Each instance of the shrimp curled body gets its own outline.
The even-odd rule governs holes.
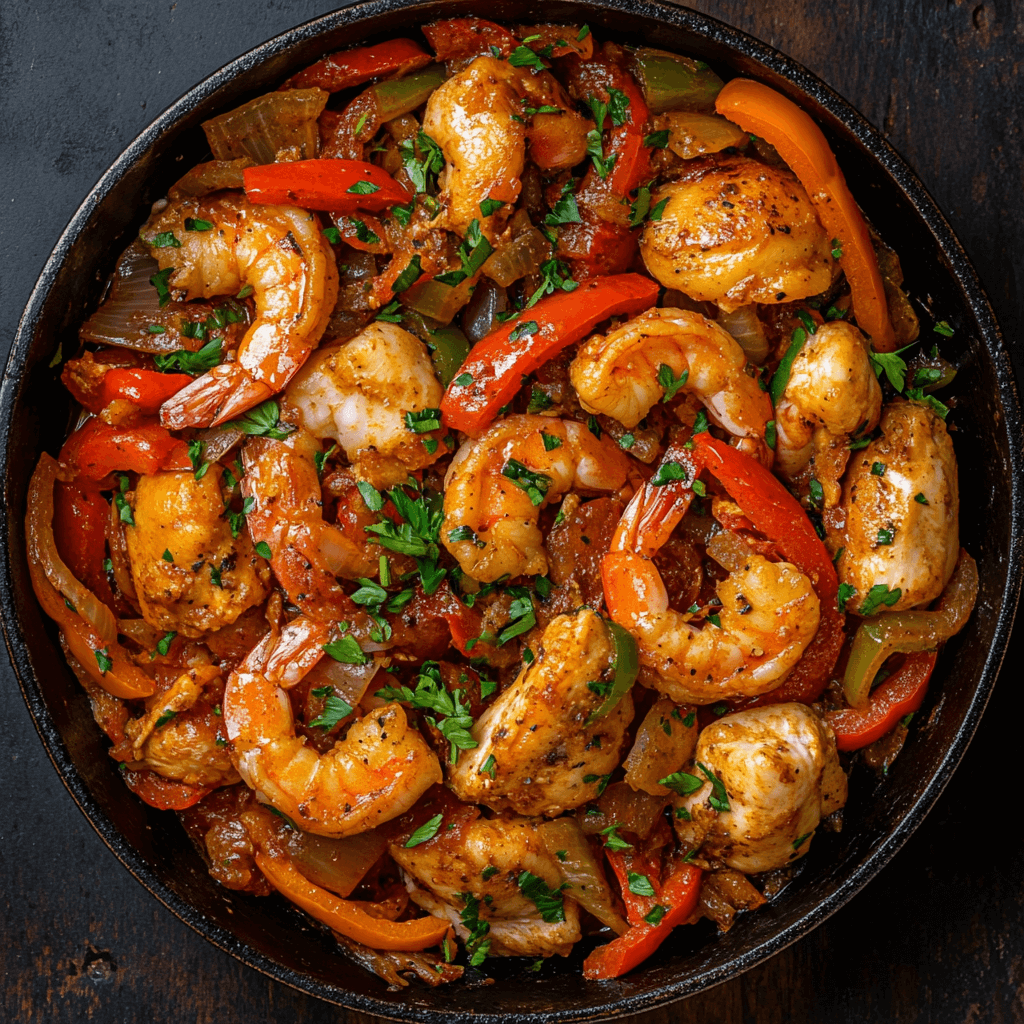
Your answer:
[[[534,415],[510,415],[458,449],[445,478],[443,542],[469,577],[489,583],[505,575],[544,574],[548,563],[538,522],[541,507],[573,489],[600,492],[619,492],[635,473],[629,459],[611,440],[597,438],[581,423]],[[465,528],[472,532],[472,537],[462,537]]]
[[[658,519],[662,496],[649,484],[635,496],[625,513],[602,565],[606,603],[613,619],[636,635],[641,663],[658,673],[658,689],[677,703],[707,704],[735,697],[759,695],[780,687],[818,631],[821,606],[809,579],[789,562],[773,562],[755,553],[735,534],[722,532],[707,544],[707,553],[730,573],[717,587],[718,624],[708,621],[700,628],[690,624],[693,616],[670,608],[668,591],[650,555],[655,552],[635,540],[639,523],[649,526]],[[666,539],[685,510],[669,502],[669,516],[660,525],[659,538]]]
[[[335,257],[314,213],[289,206],[252,205],[241,195],[221,194],[211,198],[174,200],[152,215],[141,232],[162,271],[172,267],[168,285],[186,292],[187,300],[237,294],[245,285],[251,287],[257,315],[238,347],[235,361],[221,363],[166,401],[161,408],[161,422],[170,429],[216,425],[237,416],[280,391],[304,363],[322,335],[337,299],[338,279]],[[212,230],[188,230],[185,220],[211,223]],[[154,246],[154,240],[170,233],[180,244]]]
[[[409,725],[404,709],[392,702],[355,721],[327,753],[320,755],[295,733],[294,718],[286,687],[297,683],[304,673],[296,670],[296,662],[308,672],[322,655],[322,647],[330,638],[330,627],[300,617],[284,628],[276,645],[272,635],[256,646],[228,679],[223,706],[225,727],[233,746],[232,760],[245,783],[308,832],[337,837],[364,832],[407,811],[432,784],[442,781],[438,760],[417,730]]]
[[[570,378],[585,410],[610,416],[629,428],[636,426],[665,395],[665,387],[658,381],[660,366],[669,366],[675,379],[686,375],[681,390],[698,398],[706,408],[710,419],[737,439],[738,448],[768,463],[771,452],[764,441],[766,425],[773,415],[769,397],[745,371],[747,359],[740,345],[719,325],[693,312],[672,308],[657,308],[644,312],[606,336],[595,335],[581,347],[570,368]]]

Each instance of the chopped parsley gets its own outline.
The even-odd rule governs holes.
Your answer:
[[[688,382],[688,369],[684,369],[677,379],[672,369],[669,365],[662,363],[658,368],[657,381],[664,391],[662,401],[666,403],[672,400],[680,389]]]
[[[413,832],[404,844],[405,848],[412,848],[434,838],[438,833],[443,817],[443,813],[439,813],[427,821]]]
[[[652,897],[656,895],[655,890],[648,876],[635,872],[628,872],[628,888],[631,893],[641,896]]]
[[[877,584],[870,589],[860,609],[859,614],[864,617],[871,616],[882,604],[890,608],[897,603],[902,595],[901,587],[891,590],[884,584]]]
[[[508,459],[500,473],[525,492],[534,506],[542,505],[551,482],[551,478],[543,474],[532,471],[516,459]]]
[[[222,424],[221,429],[236,429],[247,435],[254,436],[265,436],[271,439],[280,440],[286,437],[296,429],[288,424],[281,424],[278,403],[272,398],[245,412],[242,417]]]
[[[332,687],[326,686],[321,688],[315,688],[311,692],[314,697],[325,698],[324,708],[320,715],[309,724],[313,727],[329,731],[352,713],[353,707],[340,697],[333,693]]]
[[[568,883],[562,883],[557,889],[550,889],[542,879],[528,871],[523,871],[518,878],[518,885],[521,893],[534,903],[543,921],[547,923],[556,923],[565,921],[564,906],[564,901],[561,892],[568,887]]]
[[[197,351],[193,352],[183,349],[164,354],[156,354],[153,358],[157,369],[166,373],[172,372],[183,373],[196,377],[206,373],[222,361],[222,343],[220,338],[213,338]]]

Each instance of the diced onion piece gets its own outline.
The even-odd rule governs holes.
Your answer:
[[[758,317],[756,304],[748,304],[730,312],[719,310],[718,324],[738,342],[750,362],[761,366],[769,355],[770,346],[764,328]]]
[[[502,287],[506,287],[529,274],[537,272],[544,261],[550,257],[551,245],[541,232],[536,228],[532,228],[504,246],[499,246],[484,264],[482,270],[485,275]]]
[[[669,130],[668,148],[684,159],[691,159],[706,153],[715,153],[732,146],[737,146],[748,137],[737,125],[721,116],[685,111],[670,111],[654,117],[654,131]]]
[[[678,706],[667,698],[660,698],[649,710],[637,731],[635,742],[624,762],[626,770],[625,781],[632,788],[657,796],[670,796],[671,790],[659,783],[660,779],[680,770],[693,756],[696,746],[698,731],[694,709]],[[688,717],[690,725],[684,724]]]
[[[344,838],[334,839],[299,831],[291,849],[293,863],[309,881],[342,897],[349,896],[369,870],[386,850],[388,841],[379,829]]]
[[[410,289],[402,295],[403,304],[432,319],[443,325],[449,324],[458,312],[466,303],[470,296],[470,290],[475,282],[475,278],[467,278],[455,286],[446,285],[433,280],[427,281]]]
[[[203,128],[215,159],[228,161],[248,156],[257,164],[317,158],[319,141],[317,121],[330,95],[323,90],[314,88],[269,93],[224,114],[203,123]]]

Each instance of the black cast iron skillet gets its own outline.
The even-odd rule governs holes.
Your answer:
[[[50,757],[82,811],[124,865],[168,908],[219,947],[275,978],[332,1002],[396,1019],[426,1021],[590,1020],[641,1011],[703,989],[751,967],[807,933],[858,891],[886,864],[934,803],[969,742],[995,681],[1013,621],[1021,578],[1021,413],[1008,355],[977,277],[938,209],[909,168],[859,114],[805,69],[754,39],[701,14],[660,3],[493,0],[489,3],[375,0],[329,15],[285,33],[226,66],[181,98],[135,140],[90,193],[60,239],[29,300],[0,389],[4,531],[0,551],[0,597],[6,641],[24,695]],[[462,984],[388,992],[378,979],[346,962],[331,939],[278,898],[255,899],[216,885],[173,815],[152,810],[126,791],[82,692],[60,653],[53,624],[40,611],[29,585],[22,528],[28,479],[41,450],[56,451],[63,440],[69,397],[49,363],[59,342],[68,354],[77,348],[77,327],[95,305],[118,255],[138,230],[151,203],[206,151],[200,121],[276,87],[289,74],[337,48],[413,33],[410,26],[461,13],[509,20],[590,23],[599,39],[643,43],[706,59],[726,78],[738,74],[761,79],[801,103],[827,132],[857,200],[902,258],[909,289],[932,315],[955,326],[955,337],[943,347],[963,366],[951,390],[961,489],[961,532],[980,567],[981,591],[974,617],[941,654],[925,726],[916,729],[880,792],[868,773],[854,774],[843,833],[818,837],[796,880],[770,905],[741,919],[721,938],[707,925],[678,929],[653,959],[622,980],[597,984],[584,982],[579,971],[582,953],[532,974],[517,962],[488,962],[495,985]]]

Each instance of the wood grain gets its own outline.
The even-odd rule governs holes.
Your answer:
[[[1017,742],[1015,676],[1024,655],[1024,637],[1017,635],[1005,672],[972,748],[933,812],[891,864],[864,892],[815,932],[762,966],[709,992],[634,1020],[634,1024],[731,1024],[911,1022],[1024,1024],[1024,883],[1013,801],[1016,787],[998,778]],[[78,813],[43,753],[7,663],[2,664],[0,729],[5,740],[0,772],[9,804],[0,827],[0,968],[4,976],[0,1020],[23,1023],[147,1021],[156,1024],[229,1024],[250,1021],[370,1023],[365,1015],[346,1013],[268,980],[215,949],[162,908],[124,871]],[[1021,63],[1024,59],[1024,6],[1010,1],[913,3],[906,0],[703,0],[692,5],[770,43],[803,63],[856,105],[917,170],[962,240],[990,293],[1020,372],[1024,214]],[[0,8],[0,166],[5,169],[0,218],[0,335],[6,348],[40,267],[80,199],[136,132],[198,79],[258,43],[333,6],[308,0],[243,5],[239,0],[182,0],[153,5],[119,0],[7,0]]]

